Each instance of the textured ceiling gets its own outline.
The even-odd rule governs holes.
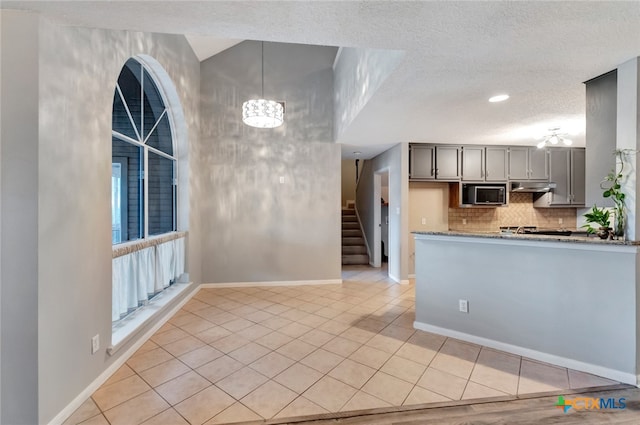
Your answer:
[[[640,2],[565,2],[561,1],[435,2],[358,1],[232,2],[205,1],[31,2],[3,1],[2,7],[37,10],[73,25],[183,34],[193,39],[206,36],[222,43],[218,49],[244,39],[323,45],[405,50],[404,60],[379,89],[340,138],[345,156],[358,149],[365,158],[397,142],[416,141],[447,143],[535,144],[535,136],[554,126],[572,134],[576,145],[584,145],[584,81],[609,71],[640,54]],[[493,94],[508,92],[512,97],[504,103],[491,104],[486,101]]]

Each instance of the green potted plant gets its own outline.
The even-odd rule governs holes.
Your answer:
[[[582,227],[586,228],[589,234],[597,234],[602,239],[606,239],[612,236],[612,230],[610,226],[610,211],[605,208],[598,208],[595,204],[590,211],[584,214],[587,224],[583,225]],[[592,224],[597,224],[598,228],[593,227]]]
[[[614,203],[614,210],[615,226],[614,235],[621,238],[624,234],[626,218],[625,213],[625,195],[621,189],[621,184],[624,178],[623,174],[626,156],[633,151],[629,149],[618,149],[613,152],[616,157],[616,166],[604,179],[599,186],[603,189],[603,197],[612,199]],[[617,170],[619,164],[621,167]]]

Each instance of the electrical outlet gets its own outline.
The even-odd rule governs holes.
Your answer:
[[[459,311],[464,313],[468,313],[468,301],[466,300],[460,299],[459,302]]]
[[[279,182],[280,184],[284,184],[285,182],[285,178],[284,176],[280,176],[279,178]]]
[[[558,221],[558,222],[561,226],[563,223],[563,218],[559,218]]]
[[[462,224],[465,225],[467,224],[467,220],[463,218],[462,220]]]
[[[426,225],[426,218],[424,217],[422,217],[421,222],[422,225]]]
[[[95,354],[99,349],[100,347],[100,343],[99,334],[98,334],[91,338],[91,354]]]

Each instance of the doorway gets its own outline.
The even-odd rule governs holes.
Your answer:
[[[375,205],[374,212],[374,219],[375,227],[373,249],[373,267],[381,267],[383,263],[387,263],[389,258],[389,227],[390,222],[389,209],[390,202],[389,179],[389,168],[385,168],[374,173],[374,201]]]

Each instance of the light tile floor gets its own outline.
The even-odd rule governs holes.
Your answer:
[[[343,285],[202,289],[144,345],[67,420],[66,424],[158,425],[215,424],[424,403],[560,390],[615,384],[607,379],[539,362],[439,335],[414,330],[414,285],[398,285],[386,277],[386,270],[353,265],[343,269]]]

